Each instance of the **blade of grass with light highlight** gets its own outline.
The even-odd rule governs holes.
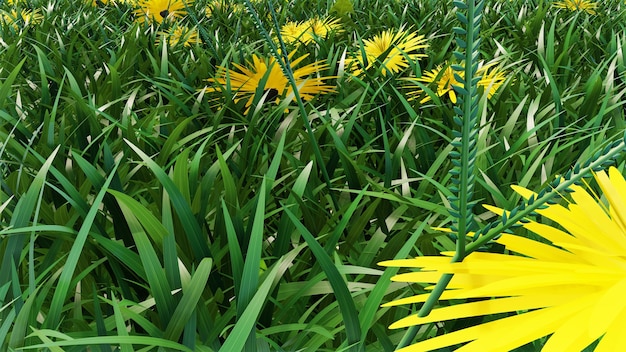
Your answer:
[[[57,147],[43,164],[31,184],[26,193],[19,200],[11,218],[10,227],[19,228],[27,226],[30,221],[34,209],[41,200],[39,196],[43,188],[48,171],[52,168],[52,163],[60,147]],[[22,249],[26,240],[26,234],[17,234],[8,238],[0,269],[0,286],[11,282],[11,277],[12,267],[18,265]],[[4,302],[5,296],[0,296],[0,300]]]
[[[44,327],[57,327],[61,320],[61,315],[70,287],[71,281],[84,245],[98,213],[102,201],[115,174],[115,171],[119,165],[117,163],[113,170],[98,193],[75,239],[67,259],[63,270],[59,278],[50,306],[50,310],[44,322]]]
[[[250,235],[241,278],[241,288],[237,296],[237,306],[238,320],[243,319],[243,315],[248,306],[251,304],[257,290],[259,275],[259,271],[261,259],[265,217],[266,179],[264,178],[261,184],[256,201],[256,210],[254,214]],[[246,349],[254,349],[256,344],[254,331],[251,331],[246,343]]]
[[[200,301],[202,293],[205,291],[212,264],[212,258],[204,258],[200,263],[187,285],[183,286],[183,295],[178,304],[168,324],[164,334],[164,338],[173,341],[178,341],[185,327]]]
[[[240,316],[221,348],[220,351],[243,351],[246,344],[251,334],[254,334],[256,322],[262,308],[266,301],[273,283],[277,276],[282,259],[279,259],[271,270],[267,274],[263,282],[258,288],[243,312]],[[256,273],[258,274],[258,267]]]
[[[361,351],[363,347],[358,345],[361,340],[361,330],[358,315],[354,301],[344,279],[338,271],[328,254],[304,225],[295,216],[290,209],[285,208],[285,212],[289,217],[308,245],[327,277],[332,287],[338,303],[344,321],[347,338],[347,342],[350,351]]]
[[[140,149],[127,140],[126,142],[140,157],[161,183],[163,187],[169,194],[175,210],[181,221],[183,227],[190,241],[194,257],[198,260],[205,257],[213,257],[207,243],[204,235],[198,223],[191,210],[189,203],[185,201],[184,197],[173,182],[162,168]]]

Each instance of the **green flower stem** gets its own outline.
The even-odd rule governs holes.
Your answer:
[[[474,187],[474,163],[477,145],[477,124],[479,112],[478,107],[477,81],[474,77],[476,73],[479,54],[479,40],[481,1],[469,0],[464,2],[454,1],[455,6],[460,10],[466,10],[466,16],[457,12],[457,19],[463,24],[465,28],[456,28],[455,33],[465,36],[464,41],[457,37],[457,44],[465,53],[454,52],[456,57],[464,61],[464,67],[454,67],[455,71],[464,71],[464,76],[461,80],[457,75],[457,81],[463,81],[463,89],[454,88],[459,95],[459,103],[463,109],[455,108],[455,122],[461,129],[460,133],[456,132],[454,137],[460,140],[452,142],[458,151],[453,157],[455,166],[452,173],[457,176],[453,178],[455,196],[450,197],[450,203],[454,205],[451,213],[456,219],[456,230],[457,234],[455,254],[451,261],[456,262],[462,261],[466,254],[466,248],[465,239],[473,217],[473,205],[471,201]],[[454,275],[444,273],[418,313],[419,317],[428,316]],[[407,331],[397,348],[402,348],[411,344],[418,331],[418,326],[412,326]]]

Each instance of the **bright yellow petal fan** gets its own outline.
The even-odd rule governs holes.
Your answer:
[[[542,241],[504,233],[496,242],[503,245],[514,254],[472,252],[461,263],[451,263],[449,257],[424,257],[383,262],[383,266],[421,268],[416,272],[397,275],[391,280],[405,282],[434,283],[443,274],[455,274],[440,300],[462,299],[466,302],[437,308],[427,317],[410,316],[395,323],[390,328],[398,328],[441,321],[505,313],[494,317],[481,324],[433,337],[399,350],[422,352],[463,344],[457,351],[495,352],[508,351],[548,336],[547,341],[541,351],[563,351],[580,352],[599,339],[596,351],[626,351],[626,338],[622,328],[626,325],[626,244],[626,230],[624,225],[626,217],[626,182],[617,169],[611,168],[608,173],[599,171],[594,177],[605,196],[600,199],[587,188],[572,186],[568,195],[568,205],[550,204],[536,212],[557,224],[553,226],[529,220],[523,227],[541,237]],[[426,302],[427,293],[385,304],[392,305]],[[534,194],[522,187],[513,187],[516,192],[527,198]]]

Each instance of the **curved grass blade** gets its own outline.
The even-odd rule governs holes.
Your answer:
[[[50,305],[50,310],[44,323],[44,327],[57,327],[61,319],[61,314],[70,286],[74,272],[88,235],[104,197],[119,165],[119,163],[114,166],[112,171],[97,195],[75,239],[60,277]]]
[[[192,212],[190,205],[164,170],[139,148],[129,141],[125,139],[126,143],[137,153],[155,175],[164,188],[168,193],[171,199],[173,206],[181,221],[181,223],[190,241],[195,260],[199,261],[203,258],[208,257],[213,257],[207,243],[207,239]]]
[[[254,295],[239,318],[233,329],[224,343],[219,351],[227,352],[236,351],[243,351],[247,340],[251,333],[254,333],[254,326],[256,325],[257,319],[265,302],[282,263],[282,259],[279,259],[265,278],[265,279]],[[258,274],[258,267],[257,269],[257,276]]]
[[[361,338],[361,330],[355,303],[345,282],[332,260],[324,248],[319,244],[315,238],[293,213],[290,209],[286,208],[284,210],[305,240],[327,277],[333,289],[344,321],[347,338],[347,344],[351,346],[350,351],[362,351],[360,344]]]
[[[13,212],[10,224],[11,228],[19,228],[27,226],[30,221],[34,210],[39,200],[39,195],[42,190],[47,174],[60,147],[59,145],[52,153],[44,163],[36,175],[27,191],[19,200]],[[11,281],[11,268],[19,264],[20,257],[27,235],[25,234],[17,234],[8,238],[0,267],[0,286]],[[0,296],[0,301],[4,301],[4,297]]]
[[[168,324],[164,334],[164,338],[174,341],[178,340],[186,325],[195,311],[201,296],[205,289],[211,269],[212,263],[212,258],[204,258],[192,276],[190,282],[183,289],[183,295],[174,312]]]

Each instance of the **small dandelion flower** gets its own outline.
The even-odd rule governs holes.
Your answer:
[[[398,321],[389,328],[399,328],[442,321],[493,314],[493,319],[487,319],[484,323],[439,335],[404,348],[399,351],[430,351],[466,343],[456,351],[510,351],[540,338],[549,336],[541,351],[582,351],[599,339],[595,352],[626,351],[626,300],[622,299],[626,291],[626,181],[616,168],[610,168],[608,174],[602,170],[594,176],[604,196],[602,200],[594,192],[580,186],[572,186],[568,192],[568,205],[549,204],[535,212],[556,225],[543,224],[529,219],[521,226],[543,238],[539,240],[505,233],[495,241],[518,255],[478,252],[472,252],[461,263],[451,263],[449,257],[435,257],[430,256],[383,262],[384,266],[420,268],[420,271],[397,275],[391,280],[401,282],[436,283],[441,274],[455,274],[440,299],[451,300],[450,305],[434,309],[427,317],[409,316]],[[426,302],[427,293],[390,302],[386,306]],[[515,191],[527,200],[538,195],[522,187],[514,187]],[[486,208],[502,215],[503,210],[493,207]],[[452,303],[461,300],[472,299],[463,303]],[[454,253],[441,253],[450,257]]]
[[[592,1],[586,0],[565,0],[563,1],[558,1],[553,3],[553,6],[559,8],[568,9],[572,11],[584,11],[592,15],[597,15],[596,10],[598,7],[598,3]]]
[[[161,39],[157,39],[157,44],[162,43],[164,37],[165,41],[169,47],[173,47],[181,43],[186,47],[189,47],[193,45],[198,44],[201,42],[199,38],[197,30],[194,28],[190,28],[181,25],[177,25],[170,28],[165,32],[160,32]]]
[[[230,1],[222,0],[210,0],[207,4],[205,8],[205,16],[209,17],[213,16],[214,12],[227,13],[229,14],[229,17],[236,14],[240,14],[246,12],[246,6],[243,4]],[[257,2],[257,0],[250,1],[253,4]]]
[[[95,7],[102,7],[115,4],[115,1],[111,0],[87,0],[86,2],[92,6]]]
[[[233,63],[236,69],[232,70],[220,67],[217,76],[207,81],[218,86],[205,88],[205,92],[213,92],[228,89],[233,90],[235,103],[246,98],[245,108],[249,109],[259,88],[267,95],[266,100],[279,102],[284,98],[295,99],[293,89],[279,65],[273,57],[263,58],[253,54],[252,60],[245,65]],[[319,77],[319,72],[329,68],[325,63],[317,62],[296,68],[309,55],[307,54],[291,61],[290,65],[293,69],[293,75],[296,81],[300,97],[307,102],[312,99],[318,94],[325,94],[333,91],[335,87],[324,82],[335,77]],[[290,61],[294,53],[289,54]]]
[[[339,23],[339,19],[325,18],[313,18],[303,22],[288,22],[281,27],[281,36],[284,42],[290,44],[298,43],[307,44],[314,42],[317,38],[322,39],[326,39],[331,33],[335,33],[341,31],[341,26]]]
[[[455,77],[455,73],[462,78],[464,77],[464,72],[460,71],[455,72],[449,64],[443,66],[441,64],[434,69],[423,73],[422,77],[416,78],[411,78],[406,80],[420,82],[429,85],[436,84],[435,94],[440,97],[447,95],[452,103],[456,105],[457,99],[456,93],[452,86],[463,86]],[[478,68],[477,73],[480,78],[478,83],[478,87],[483,89],[487,94],[488,99],[492,98],[494,95],[503,84],[506,79],[505,72],[496,67],[494,62]],[[405,88],[415,89],[408,94],[409,100],[413,100],[423,92],[420,87],[411,85]],[[432,99],[427,94],[419,103],[424,103]]]
[[[339,22],[341,20],[327,17],[325,18],[319,18],[315,17],[305,22],[304,26],[308,27],[307,32],[311,38],[311,42],[316,37],[324,39],[327,38],[330,33],[336,33],[341,31],[341,26]]]
[[[383,75],[391,74],[395,74],[409,66],[409,60],[416,61],[427,55],[417,52],[417,51],[428,47],[425,37],[414,32],[409,32],[401,29],[397,30],[386,30],[370,39],[364,39],[362,50],[359,50],[352,59],[346,60],[348,64],[355,65],[353,73],[356,76],[373,67],[379,67]]]
[[[487,93],[487,98],[490,100],[504,83],[506,79],[506,74],[502,69],[496,68],[490,69],[492,65],[488,65],[478,69],[478,73],[481,77],[478,83],[478,87],[482,87],[483,91]]]
[[[303,37],[306,31],[300,22],[290,21],[283,25],[280,31],[281,37],[285,43],[291,44],[300,41]]]
[[[414,80],[428,84],[436,83],[436,92],[437,96],[441,97],[447,94],[453,104],[456,104],[457,100],[456,94],[453,88],[454,85],[460,85],[454,76],[454,70],[447,64],[446,67],[438,66],[435,69],[428,72],[424,72],[423,76]],[[421,104],[430,100],[430,96],[426,95],[420,102]],[[419,94],[421,92],[417,91],[415,93]],[[460,71],[458,74],[463,75]]]
[[[41,23],[44,17],[39,9],[31,10],[24,9],[18,10],[14,9],[9,12],[4,12],[1,17],[3,22],[12,26],[16,30],[20,27],[25,27],[31,24],[37,24]]]
[[[179,19],[186,15],[186,7],[190,6],[190,1],[180,0],[140,0],[137,4],[139,8],[135,11],[135,15],[138,22],[151,24],[154,23],[160,24],[164,21]]]

